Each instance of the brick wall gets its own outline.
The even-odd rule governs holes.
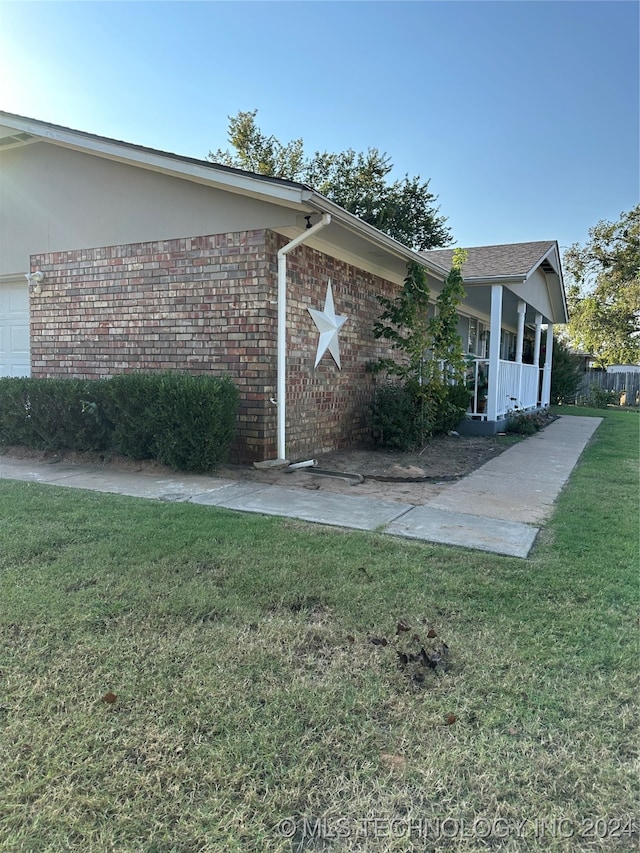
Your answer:
[[[266,458],[276,439],[265,427],[265,411],[269,408],[268,397],[275,394],[276,321],[275,282],[268,266],[274,236],[261,230],[36,255],[31,258],[32,269],[40,269],[47,275],[40,295],[31,297],[32,375],[37,377],[70,376],[93,379],[136,370],[179,369],[197,373],[231,374],[240,389],[241,413],[234,457],[240,460]]]
[[[40,269],[47,275],[40,294],[31,296],[32,375],[37,377],[68,376],[95,379],[133,370],[179,369],[197,373],[230,373],[239,388],[241,401],[238,432],[231,459],[242,462],[272,458],[276,456],[277,424],[276,407],[268,401],[276,396],[277,249],[287,241],[270,231],[253,231],[33,255],[30,269]],[[367,410],[373,391],[373,378],[366,364],[383,353],[383,345],[373,339],[372,326],[381,312],[375,294],[394,292],[392,284],[302,245],[288,256],[288,403],[287,450],[290,458],[306,458],[330,449],[344,447],[369,436]],[[328,352],[314,370],[318,334],[307,307],[323,309],[328,279],[332,282],[336,313],[350,317],[339,333],[342,371]]]
[[[385,344],[373,338],[373,324],[382,312],[376,295],[395,296],[398,288],[391,283],[348,264],[307,247],[303,244],[288,256],[288,276],[287,449],[289,458],[309,458],[318,453],[349,446],[370,437],[369,407],[372,401],[375,378],[367,367],[380,356],[389,354]],[[318,366],[314,369],[319,334],[307,308],[323,309],[329,279],[331,283],[336,314],[349,317],[339,332],[341,370],[329,352],[325,353]],[[287,242],[279,238],[279,246]]]

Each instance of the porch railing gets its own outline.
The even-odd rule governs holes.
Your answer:
[[[516,410],[520,411],[537,408],[539,402],[540,368],[534,365],[502,360],[500,359],[498,373],[497,406],[497,417],[502,417],[509,411]],[[485,379],[488,375],[490,362],[486,359],[476,359],[472,365],[473,375],[470,386],[474,390],[470,408],[470,415],[486,418],[486,397],[490,390],[486,386]]]
[[[497,415],[501,416],[512,410],[524,410],[536,408],[538,401],[538,393],[540,369],[534,365],[500,360],[499,364],[498,387],[498,402]]]

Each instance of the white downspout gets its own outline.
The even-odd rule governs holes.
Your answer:
[[[331,215],[324,213],[321,220],[288,243],[277,252],[277,267],[278,285],[277,308],[278,313],[277,330],[277,384],[276,388],[277,416],[277,455],[279,460],[284,460],[286,456],[285,448],[286,426],[286,341],[287,277],[287,254],[331,222]]]

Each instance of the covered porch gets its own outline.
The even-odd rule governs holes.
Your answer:
[[[517,329],[515,333],[515,349],[507,344],[513,333],[501,326],[500,316],[503,296],[500,285],[491,288],[492,311],[490,324],[486,333],[489,344],[486,358],[474,355],[469,358],[468,385],[472,394],[469,410],[469,418],[492,422],[502,420],[513,411],[530,411],[549,406],[550,399],[553,341],[553,325],[538,312],[534,313],[533,323],[525,331],[525,320],[528,306],[523,300],[517,300]],[[491,335],[491,329],[500,329],[500,334]]]
[[[465,432],[490,434],[502,429],[509,413],[533,411],[550,405],[554,324],[568,322],[558,245],[555,241],[542,242],[471,248],[462,269],[466,293],[459,328],[468,362],[467,383],[471,396],[466,423],[460,425]],[[426,257],[444,267],[451,262],[452,250],[436,250],[425,253]]]

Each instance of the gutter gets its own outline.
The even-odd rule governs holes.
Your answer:
[[[449,272],[427,258],[421,253],[411,249],[383,232],[365,222],[315,191],[309,189],[307,193],[303,194],[302,201],[319,213],[329,213],[333,220],[352,232],[403,260],[415,262],[425,268],[436,278],[443,281]]]
[[[330,214],[324,212],[321,220],[310,228],[304,231],[288,243],[277,252],[277,273],[278,285],[277,308],[278,317],[277,324],[277,394],[276,398],[277,406],[277,454],[278,460],[286,460],[286,339],[287,255],[294,249],[326,226],[330,224],[331,220]]]
[[[448,271],[398,241],[359,219],[305,184],[253,173],[114,139],[6,112],[0,110],[0,122],[17,131],[33,135],[32,141],[43,141],[124,163],[133,164],[149,170],[184,178],[205,185],[212,186],[296,209],[330,215],[333,221],[377,247],[405,261],[412,261],[424,267],[438,280],[444,280]]]
[[[508,283],[517,284],[524,284],[527,279],[527,275],[497,275],[489,277],[463,277],[464,284],[475,285],[508,284]]]

